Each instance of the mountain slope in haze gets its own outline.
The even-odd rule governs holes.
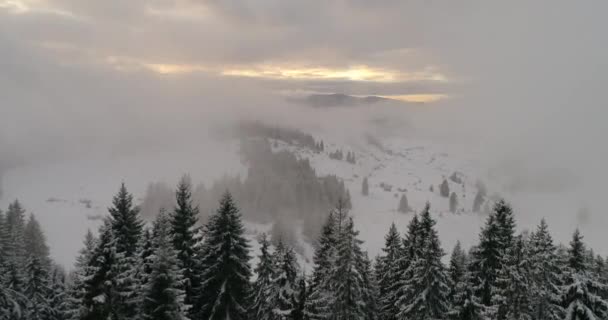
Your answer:
[[[373,95],[362,97],[355,96],[339,93],[334,93],[332,94],[313,94],[303,97],[297,97],[288,98],[289,101],[299,104],[317,108],[347,107],[368,106],[377,104],[394,103],[403,104],[403,102],[397,100]]]

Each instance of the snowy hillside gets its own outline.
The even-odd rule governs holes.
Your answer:
[[[480,178],[488,187],[489,196],[498,190],[513,202],[520,227],[530,228],[554,208],[556,195],[509,194],[487,175],[470,153],[467,158],[458,152],[429,141],[401,138],[383,139],[380,146],[376,141],[340,141],[318,136],[314,138],[325,143],[324,152],[316,152],[307,147],[276,140],[272,143],[274,150],[289,150],[300,158],[307,158],[319,176],[333,174],[342,179],[350,192],[356,225],[365,241],[364,246],[372,257],[380,253],[384,236],[393,221],[403,233],[413,214],[397,212],[400,197],[405,194],[412,210],[417,213],[427,201],[431,203],[431,211],[438,221],[438,228],[443,247],[448,252],[458,239],[468,248],[477,240],[477,234],[486,216],[472,212],[474,198],[478,192],[477,183]],[[172,186],[184,172],[189,172],[194,181],[213,181],[225,174],[246,174],[246,170],[238,156],[238,141],[231,141],[198,149],[184,150],[124,157],[119,161],[110,161],[108,157],[87,157],[35,167],[24,166],[9,172],[4,181],[5,195],[0,201],[0,207],[6,208],[9,202],[18,197],[29,212],[35,213],[45,228],[53,256],[64,265],[71,265],[75,254],[81,246],[81,241],[88,228],[96,230],[103,215],[107,214],[107,208],[120,183],[124,181],[139,201],[150,181],[165,181]],[[575,218],[552,221],[549,216],[549,223],[558,240],[565,241],[572,232]],[[254,248],[253,256],[257,255],[256,237],[262,232],[267,232],[272,226],[248,223],[248,233]],[[299,234],[299,251],[305,253],[300,258],[303,266],[309,270],[312,253],[311,245]],[[457,213],[450,212],[450,199],[440,195],[440,185],[444,180],[448,181],[450,192],[457,194]],[[331,158],[331,153],[338,151],[355,153],[355,163]],[[363,196],[361,192],[364,176],[369,180],[369,196]],[[523,208],[528,213],[521,215],[518,208]],[[602,240],[590,238],[591,243]],[[210,153],[204,150],[221,150]]]

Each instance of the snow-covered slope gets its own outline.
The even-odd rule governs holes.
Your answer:
[[[381,146],[362,139],[358,141],[339,141],[326,137],[316,136],[325,143],[325,150],[318,153],[306,148],[275,140],[274,149],[288,149],[301,158],[308,158],[319,175],[333,174],[343,179],[350,192],[353,204],[352,214],[370,256],[380,254],[384,236],[392,222],[396,223],[400,231],[404,232],[413,213],[398,213],[397,208],[402,193],[407,196],[410,207],[418,212],[428,200],[431,204],[431,211],[438,221],[437,225],[444,249],[448,252],[458,239],[467,247],[477,240],[479,230],[485,219],[485,215],[472,212],[473,201],[477,191],[476,182],[481,178],[488,187],[489,193],[497,192],[513,201],[520,229],[533,227],[543,217],[547,217],[557,241],[566,241],[577,223],[575,216],[551,215],[556,206],[574,213],[576,209],[571,200],[551,194],[511,194],[487,174],[487,170],[473,160],[477,157],[469,152],[464,156],[458,149],[428,141],[403,138],[384,139]],[[87,228],[97,229],[99,222],[95,218],[106,214],[112,196],[118,189],[120,182],[124,181],[137,198],[143,197],[148,181],[165,181],[173,185],[184,172],[189,172],[194,181],[212,181],[224,174],[247,174],[238,154],[238,143],[233,141],[212,146],[133,155],[128,157],[92,156],[36,166],[23,166],[8,172],[4,181],[5,194],[0,201],[0,208],[6,208],[9,202],[18,197],[29,212],[35,213],[45,229],[51,248],[52,255],[62,264],[71,265]],[[455,192],[458,198],[458,212],[449,212],[449,200],[439,194],[439,184],[446,178],[451,192]],[[270,226],[247,222],[248,236],[252,241],[254,257],[258,254],[255,239],[262,232],[268,231]],[[308,271],[311,267],[312,247],[300,237],[301,262]],[[338,150],[355,152],[356,163],[331,159],[328,153]],[[601,253],[605,252],[601,233],[595,232],[586,238]],[[370,194],[364,197],[361,192],[363,177],[368,177]],[[449,178],[456,171],[461,179],[461,184]]]
[[[438,219],[438,230],[446,250],[451,250],[452,245],[459,239],[465,245],[472,245],[477,238],[477,233],[484,220],[480,214],[472,212],[473,200],[477,192],[477,176],[474,163],[466,159],[460,159],[455,155],[449,154],[427,142],[403,139],[384,140],[381,147],[363,143],[337,143],[324,139],[325,147],[324,152],[318,153],[306,148],[302,148],[277,141],[274,146],[278,149],[288,149],[303,158],[308,158],[319,175],[333,174],[343,179],[350,192],[353,205],[352,215],[369,252],[373,256],[379,254],[384,243],[384,235],[393,221],[403,233],[414,212],[418,212],[429,201],[433,215]],[[440,195],[439,186],[445,178],[448,182],[451,191],[458,195],[458,210],[456,214],[449,211],[449,199]],[[344,160],[331,159],[328,154],[340,148],[345,155],[348,151],[355,152],[356,162],[352,164]],[[406,195],[413,212],[405,214],[397,211],[399,200],[402,194]],[[368,177],[369,187],[369,196],[362,196],[362,182],[364,177]],[[448,178],[456,171],[463,183],[456,183]]]

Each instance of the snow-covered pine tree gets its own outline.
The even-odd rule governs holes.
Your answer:
[[[264,232],[259,239],[260,249],[259,262],[254,270],[257,277],[252,286],[252,304],[250,313],[253,318],[260,320],[272,320],[274,315],[272,311],[273,306],[269,298],[269,293],[272,283],[273,275],[275,274],[273,258],[269,251],[270,245],[267,235]]]
[[[460,241],[458,241],[452,251],[451,255],[448,269],[448,273],[450,281],[450,299],[453,300],[456,292],[456,286],[461,282],[462,282],[466,272],[467,261],[466,254],[462,248]]]
[[[50,276],[50,295],[48,299],[49,301],[49,313],[47,316],[46,320],[64,320],[68,319],[67,290],[65,281],[66,277],[65,272],[59,266],[55,266],[52,268],[52,272]]]
[[[444,319],[449,311],[449,303],[448,299],[449,287],[449,278],[444,266],[441,261],[444,254],[435,227],[436,221],[431,217],[428,203],[426,207],[420,216],[419,229],[420,252],[413,257],[415,257],[409,267],[411,277],[407,278],[403,283],[403,288],[401,292],[403,293],[398,302],[400,309],[397,319]]]
[[[83,244],[83,248],[79,251],[73,271],[69,275],[70,280],[66,290],[66,315],[65,319],[70,320],[79,320],[84,313],[83,306],[83,300],[86,293],[85,283],[87,276],[87,271],[91,271],[88,266],[96,246],[96,240],[93,234],[90,230],[87,230]]]
[[[503,257],[508,248],[512,246],[514,230],[514,223],[511,209],[503,200],[496,203],[493,211],[488,217],[480,235],[480,243],[473,252],[471,259],[471,269],[475,283],[476,294],[485,306],[492,306],[492,293],[496,288],[496,281],[498,273],[502,266]]]
[[[405,194],[403,194],[400,199],[398,207],[398,211],[402,213],[407,213],[411,211],[407,197]]]
[[[154,246],[154,253],[152,257],[151,272],[147,281],[142,290],[143,299],[140,309],[140,313],[139,317],[143,320],[183,320],[188,319],[186,316],[187,307],[184,303],[183,278],[179,265],[176,251],[174,248],[171,233],[172,227],[168,217],[162,214],[157,217],[155,224],[155,236],[153,240]]]
[[[30,255],[32,255],[38,258],[39,262],[42,263],[45,268],[50,268],[51,260],[49,256],[49,248],[46,242],[46,238],[41,228],[39,223],[33,214],[31,214],[25,226],[24,231],[24,244],[26,252]]]
[[[545,219],[542,219],[535,232],[531,234],[529,242],[531,287],[530,294],[534,319],[543,320],[558,320],[563,319],[563,310],[560,299],[560,287],[563,281],[563,274],[552,238],[549,232]]]
[[[201,276],[202,286],[195,303],[201,306],[200,311],[196,318],[214,320],[240,320],[248,318],[247,312],[250,308],[248,299],[250,295],[250,284],[251,270],[249,264],[249,245],[244,235],[244,228],[239,211],[234,202],[230,193],[226,192],[220,202],[220,206],[216,214],[211,217],[205,229],[205,236],[201,264],[203,272]]]
[[[84,295],[82,299],[82,306],[79,320],[89,320],[108,319],[112,310],[112,288],[111,283],[114,276],[111,272],[116,259],[116,255],[115,240],[112,228],[112,223],[110,218],[106,218],[99,231],[99,238],[85,268],[84,275]]]
[[[468,260],[464,273],[459,281],[453,285],[454,289],[453,297],[451,303],[451,308],[448,314],[448,319],[453,320],[487,320],[491,319],[487,315],[487,309],[481,302],[480,298],[475,295],[475,289],[476,281],[474,281],[475,273],[471,271],[471,265]],[[477,249],[473,247],[472,252],[474,253]]]
[[[380,307],[378,301],[378,285],[377,280],[375,276],[374,268],[371,261],[366,252],[362,256],[363,259],[359,262],[360,266],[359,268],[363,276],[363,296],[365,319],[368,320],[375,320],[379,319]]]
[[[128,192],[124,183],[122,183],[119,192],[113,197],[113,206],[109,208],[111,225],[114,238],[115,256],[114,263],[110,266],[112,277],[109,279],[111,283],[111,313],[114,318],[121,319],[129,319],[134,317],[137,313],[138,298],[137,267],[137,259],[136,255],[140,241],[143,228],[143,223],[139,217],[139,210],[133,203],[133,196]]]
[[[443,197],[448,198],[450,195],[450,190],[448,182],[445,178],[442,183],[440,185],[440,195]]]
[[[449,199],[449,206],[450,212],[455,213],[458,209],[458,198],[455,192],[452,192]]]
[[[315,246],[315,250],[313,258],[314,266],[314,270],[311,279],[309,294],[306,300],[304,313],[306,318],[314,320],[317,319],[325,319],[329,317],[331,311],[330,307],[333,302],[333,297],[330,292],[330,278],[332,274],[332,269],[335,262],[337,243],[337,220],[332,210],[328,216]]]
[[[363,276],[358,265],[362,258],[363,254],[360,248],[362,241],[357,238],[358,233],[354,228],[354,223],[350,217],[344,225],[338,242],[336,262],[332,277],[332,287],[335,300],[332,307],[332,319],[341,320],[362,320],[366,318],[364,299],[365,286]]]
[[[139,217],[139,210],[133,203],[133,196],[128,191],[124,183],[122,183],[118,193],[114,197],[112,202],[113,206],[108,209],[111,217],[111,225],[114,235],[116,243],[115,245],[117,253],[124,253],[125,258],[133,257],[136,251],[143,228],[143,224]]]
[[[26,318],[32,320],[40,320],[47,319],[51,313],[50,306],[51,288],[50,288],[48,272],[39,257],[32,255],[28,258],[28,262],[26,268],[26,280],[24,293],[28,300],[26,314],[27,314]]]
[[[397,294],[395,291],[395,284],[399,281],[400,273],[400,258],[404,254],[403,250],[402,241],[396,226],[393,222],[385,238],[385,245],[383,249],[383,256],[379,257],[376,272],[378,279],[378,288],[380,311],[380,319],[395,320],[398,312],[396,305],[397,299]]]
[[[8,239],[5,250],[5,285],[17,293],[23,293],[23,288],[25,279],[23,273],[27,264],[24,237],[25,222],[24,215],[25,211],[17,199],[13,203],[9,204],[5,219],[5,231]]]
[[[397,270],[392,272],[397,275],[398,280],[394,282],[392,286],[389,290],[394,293],[396,301],[394,305],[395,314],[389,315],[391,318],[399,319],[398,315],[402,305],[408,304],[404,297],[408,288],[408,283],[413,275],[411,266],[420,253],[421,236],[420,231],[420,223],[418,214],[414,214],[408,225],[407,232],[403,241],[403,252],[398,259],[397,266],[396,264]]]
[[[608,319],[608,302],[600,296],[601,292],[607,289],[605,284],[600,283],[589,271],[589,266],[585,260],[586,247],[582,240],[583,238],[578,229],[577,229],[573,235],[568,252],[569,259],[567,281],[563,291],[562,300],[566,310],[565,320],[585,320]]]
[[[197,290],[196,286],[200,283],[196,265],[196,247],[197,243],[196,234],[197,230],[196,225],[198,220],[199,208],[193,205],[192,198],[192,184],[189,176],[185,175],[181,179],[177,187],[176,194],[176,205],[171,216],[171,230],[174,248],[176,249],[179,266],[183,270],[185,298],[184,303],[188,305],[193,305],[195,293]]]
[[[304,312],[308,293],[307,288],[307,279],[306,275],[303,271],[296,282],[298,282],[297,304],[292,315],[292,320],[306,320]]]
[[[368,178],[366,177],[364,177],[362,184],[362,195],[364,196],[368,196],[369,194],[369,185]]]
[[[293,249],[287,246],[279,239],[273,258],[275,265],[274,269],[275,273],[273,277],[271,285],[269,288],[268,297],[272,304],[272,310],[274,315],[273,319],[282,320],[293,319],[293,311],[297,308],[298,304],[297,298],[299,293],[297,280],[299,269]]]
[[[509,248],[503,258],[502,266],[496,281],[497,285],[494,289],[492,301],[495,314],[493,318],[500,320],[508,319],[511,320],[531,320],[533,312],[530,293],[532,289],[530,278],[530,270],[529,251],[526,243],[522,236],[517,236],[514,242],[514,245]]]

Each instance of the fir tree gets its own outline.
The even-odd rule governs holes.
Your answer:
[[[368,196],[369,194],[369,187],[368,178],[366,177],[364,177],[362,184],[362,191],[361,191],[363,196]]]
[[[485,306],[492,306],[492,292],[496,290],[498,273],[501,269],[504,256],[506,252],[513,244],[514,222],[511,209],[503,200],[496,203],[493,211],[488,218],[484,227],[480,235],[480,242],[474,253],[471,266],[475,283],[476,294]]]
[[[47,268],[50,267],[49,247],[46,243],[46,239],[44,234],[41,228],[39,223],[33,214],[31,214],[27,223],[24,229],[24,243],[25,249],[27,253],[36,257],[43,266]]]
[[[476,296],[475,289],[476,281],[474,280],[475,272],[472,272],[468,263],[461,280],[454,284],[454,292],[451,305],[451,308],[448,314],[448,318],[452,320],[489,320],[486,307],[481,302],[480,298]],[[475,252],[476,248],[471,251]]]
[[[268,297],[274,306],[273,310],[274,318],[280,320],[293,319],[293,314],[298,305],[297,297],[299,293],[297,281],[298,269],[296,258],[293,249],[284,245],[280,239],[273,258],[275,265],[275,273],[270,288]]]
[[[83,247],[76,258],[76,262],[74,267],[74,271],[70,274],[70,283],[66,290],[67,290],[66,303],[66,319],[73,320],[78,320],[86,312],[83,310],[84,304],[84,297],[86,293],[85,283],[88,275],[87,271],[91,271],[89,264],[96,246],[96,240],[91,231],[87,230],[83,244]]]
[[[532,319],[532,310],[529,293],[533,291],[530,282],[530,270],[529,251],[523,237],[518,236],[513,246],[508,249],[506,254],[503,258],[502,267],[498,274],[497,285],[493,293],[492,301],[496,312],[495,319],[524,320]]]
[[[139,209],[133,205],[133,197],[127,190],[123,182],[119,191],[113,198],[113,207],[109,208],[109,210],[111,217],[111,225],[114,235],[116,243],[116,251],[119,253],[124,253],[125,258],[131,257],[135,254],[143,228],[143,224],[138,215]]]
[[[67,289],[65,281],[65,272],[58,267],[54,267],[54,271],[53,269],[50,280],[50,296],[48,297],[49,311],[46,320],[64,320],[69,319],[68,308],[68,304]]]
[[[398,311],[396,306],[397,298],[397,294],[395,291],[395,283],[399,282],[400,272],[400,259],[403,254],[402,240],[397,230],[396,225],[392,223],[388,233],[385,237],[385,245],[383,249],[383,255],[378,260],[377,269],[376,273],[378,277],[378,288],[381,319],[392,320],[396,319],[396,315]]]
[[[273,277],[275,273],[274,269],[275,265],[272,256],[269,251],[270,244],[266,234],[262,234],[259,240],[261,250],[260,248],[259,262],[255,270],[257,278],[252,287],[253,294],[252,297],[252,305],[250,314],[256,319],[261,320],[273,320],[273,315],[271,302],[268,298],[272,283]]]
[[[585,261],[586,247],[582,240],[582,236],[577,228],[574,234],[568,251],[569,263],[568,277],[566,286],[564,286],[562,300],[566,310],[565,320],[587,320],[604,319],[608,318],[608,302],[601,297],[599,293],[607,289],[605,285],[599,282],[588,270],[589,267]]]
[[[443,197],[448,198],[450,195],[450,190],[448,182],[446,179],[444,179],[440,186],[440,195]]]
[[[455,192],[452,192],[449,199],[449,206],[450,212],[455,213],[458,209],[458,198]]]
[[[196,303],[201,306],[198,318],[213,320],[225,320],[229,319],[236,320],[247,319],[247,312],[250,308],[248,299],[250,294],[249,281],[251,274],[249,263],[249,246],[244,236],[244,229],[238,209],[234,203],[231,195],[227,192],[221,200],[219,209],[206,226],[201,265],[204,271],[201,277],[202,285]]]
[[[171,239],[171,225],[168,218],[162,214],[158,216],[155,223],[154,254],[152,260],[151,273],[147,282],[143,289],[143,294],[144,298],[141,307],[141,319],[146,320],[182,320],[187,319],[185,314],[186,310],[184,303],[184,292],[182,289],[182,276],[181,271],[178,265],[178,258]]]
[[[111,272],[116,259],[115,239],[112,229],[112,221],[109,219],[105,219],[104,224],[100,227],[99,238],[84,271],[84,295],[82,299],[82,312],[80,315],[80,320],[89,320],[108,319],[112,310],[112,300],[113,296],[111,283],[114,276]]]
[[[367,253],[363,253],[362,258],[359,262],[360,265],[359,268],[363,277],[363,296],[365,319],[368,320],[373,320],[380,319],[379,317],[380,307],[378,298],[379,296],[378,291],[378,287],[377,278],[375,277],[374,268],[371,261],[368,256]]]
[[[328,216],[316,244],[313,259],[315,267],[312,276],[310,288],[310,293],[306,300],[304,314],[309,319],[324,319],[330,316],[333,297],[331,294],[330,279],[332,275],[333,265],[335,261],[338,238],[336,233],[338,221],[332,211]]]
[[[403,213],[407,213],[411,211],[407,197],[405,194],[403,194],[400,199],[398,209],[399,212]]]
[[[27,319],[38,320],[47,319],[50,313],[49,296],[50,298],[51,292],[49,281],[49,277],[47,271],[38,257],[31,255],[27,262],[26,273],[25,294],[28,299],[27,314]]]
[[[457,242],[452,252],[450,259],[448,270],[449,277],[451,285],[450,296],[452,298],[454,298],[456,286],[463,281],[466,271],[466,267],[467,263],[466,258],[466,254],[462,248],[459,240]]]
[[[428,205],[421,215],[419,231],[420,237],[420,253],[416,255],[409,268],[412,276],[404,281],[403,295],[398,302],[400,309],[398,316],[399,319],[444,319],[449,310],[448,291],[449,293],[449,281],[447,273],[441,261],[444,254],[436,231],[434,227],[436,222],[430,215]]]
[[[546,221],[542,219],[535,232],[530,235],[530,268],[532,286],[530,293],[534,319],[543,320],[554,320],[563,319],[563,310],[560,305],[560,287],[563,281],[563,274],[553,241],[548,229]]]
[[[358,233],[355,228],[351,217],[345,224],[338,243],[336,266],[335,272],[332,278],[333,282],[335,300],[333,306],[332,318],[339,320],[361,320],[365,319],[365,306],[363,302],[365,288],[363,276],[361,270],[358,266],[358,262],[362,259],[362,253],[360,246],[362,242],[357,238]]]
[[[196,285],[200,282],[198,278],[198,273],[196,269],[196,256],[195,258],[197,240],[195,236],[196,232],[197,217],[199,213],[199,209],[193,205],[192,200],[191,182],[189,176],[183,176],[177,187],[176,196],[176,202],[177,204],[171,217],[171,231],[174,247],[177,252],[177,256],[179,263],[179,267],[182,269],[185,282],[184,283],[185,298],[184,302],[188,305],[193,304],[196,290]]]

